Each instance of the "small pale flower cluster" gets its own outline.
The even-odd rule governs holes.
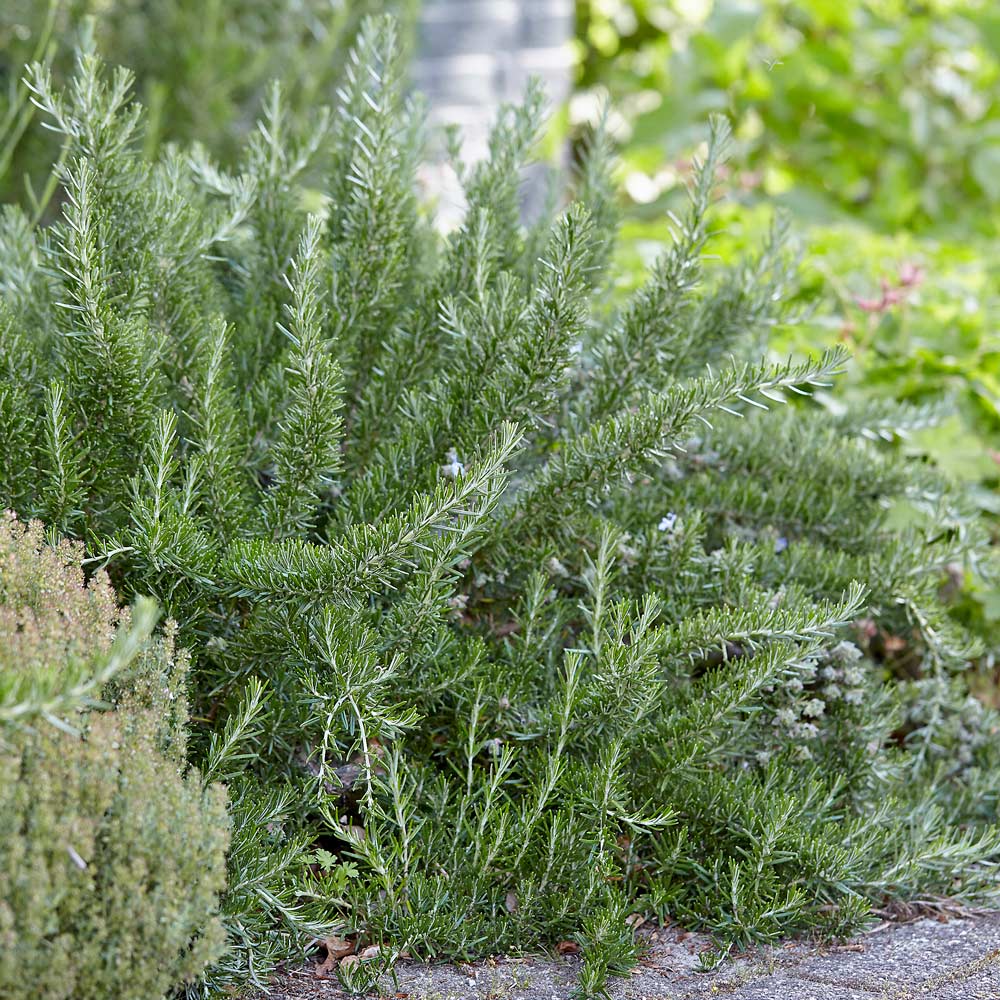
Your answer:
[[[624,532],[618,544],[618,554],[621,565],[626,573],[637,563],[639,555],[639,550],[632,544],[633,536],[630,532]]]
[[[819,729],[814,720],[821,716],[825,708],[823,702],[815,698],[803,699],[801,696],[807,683],[815,676],[816,665],[810,661],[799,663],[798,674],[782,682],[781,689],[788,699],[776,711],[771,721],[776,746],[786,746],[791,741],[794,745],[794,752],[802,759],[809,759],[812,755],[808,743],[818,737]],[[770,758],[772,751],[765,751],[757,754],[758,761],[763,764]]]
[[[717,466],[720,462],[721,455],[718,451],[706,446],[704,441],[700,436],[695,436],[684,443],[683,449],[688,462],[697,466]]]
[[[863,654],[856,645],[848,641],[842,641],[829,652],[826,663],[819,670],[819,678],[825,682],[821,690],[822,697],[831,702],[843,699],[845,703],[855,705],[861,704],[864,699],[865,670],[860,663]]]
[[[787,699],[776,711],[771,721],[774,737],[778,745],[786,745],[791,741],[798,756],[802,759],[811,759],[812,753],[809,744],[820,735],[820,721],[827,713],[832,704],[841,701],[851,704],[861,703],[864,695],[864,670],[860,663],[862,652],[851,642],[840,642],[821,661],[801,663],[797,674],[783,682],[781,689]],[[763,764],[772,754],[766,751],[758,755],[758,760]]]
[[[976,751],[996,739],[996,717],[976,698],[970,695],[960,700],[956,696],[956,681],[943,677],[928,677],[915,682],[909,686],[907,716],[909,721],[919,727],[931,725],[934,729],[932,744],[939,753],[946,754],[958,763],[960,769],[965,769],[974,763]]]
[[[658,531],[663,532],[672,533],[679,522],[677,514],[671,511],[666,514],[660,521],[658,525]]]
[[[959,761],[964,767],[972,764],[974,752],[978,747],[989,741],[996,735],[989,731],[987,724],[988,714],[984,705],[976,698],[970,695],[964,702],[956,720],[956,736],[958,744],[957,755]]]
[[[553,555],[548,562],[547,567],[551,575],[565,578],[570,576],[570,572],[562,562]]]
[[[681,466],[675,458],[667,457],[663,462],[659,470],[658,478],[662,481],[670,481],[677,482],[682,481],[685,477],[685,473]]]
[[[490,574],[480,571],[475,574],[473,581],[475,587],[480,590],[484,589],[491,584],[495,583],[501,586],[506,583],[507,575],[503,571]]]
[[[465,465],[459,460],[457,452],[453,447],[447,451],[445,464],[440,466],[440,473],[447,478],[457,478],[465,473]]]
[[[657,533],[662,537],[663,541],[667,546],[674,547],[682,543],[685,532],[685,522],[675,511],[667,511],[658,522],[656,526]]]
[[[822,703],[815,698],[804,706],[787,705],[777,710],[772,723],[779,744],[785,744],[790,740],[795,741],[795,752],[801,759],[810,759],[811,753],[806,741],[814,740],[819,734],[818,725],[807,719],[818,717],[822,712]],[[821,708],[811,716],[806,709],[811,706],[817,701]]]

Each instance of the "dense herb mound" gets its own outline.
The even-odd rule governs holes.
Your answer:
[[[423,142],[419,110],[406,99],[389,23],[366,24],[334,115],[287,116],[276,90],[241,161],[231,169],[175,150],[150,163],[139,154],[126,74],[109,78],[87,53],[65,95],[34,73],[35,99],[68,142],[61,221],[39,231],[9,208],[0,229],[0,501],[80,540],[126,594],[153,594],[179,622],[182,641],[193,650],[191,755],[228,782],[237,803],[227,911],[239,950],[219,980],[266,968],[267,919],[301,942],[316,919],[419,956],[470,955],[576,938],[585,953],[582,988],[592,992],[636,954],[626,915],[647,910],[741,943],[814,930],[833,934],[858,926],[874,903],[934,895],[984,900],[997,891],[995,720],[968,697],[962,674],[973,651],[941,605],[941,589],[977,557],[980,535],[932,471],[906,463],[887,443],[908,424],[904,409],[831,416],[784,402],[826,382],[845,362],[840,352],[793,364],[766,360],[768,330],[789,319],[781,302],[795,275],[778,230],[757,256],[731,267],[705,267],[713,173],[725,149],[726,126],[715,123],[686,214],[672,221],[675,240],[642,289],[618,311],[606,307],[616,215],[607,138],[598,130],[574,176],[575,199],[563,212],[522,227],[517,181],[539,130],[538,94],[499,117],[488,161],[462,174],[469,205],[461,228],[439,237],[414,191]],[[310,837],[322,845],[308,886],[288,881]],[[897,635],[907,637],[907,658],[892,655]]]
[[[0,517],[0,997],[46,1000],[104,1000],[129,997],[160,998],[183,981],[193,981],[223,954],[226,934],[218,915],[229,829],[224,790],[185,770],[186,710],[183,683],[187,660],[175,647],[170,627],[160,639],[149,638],[157,617],[150,601],[138,602],[133,613],[120,611],[105,573],[84,582],[79,543],[46,544],[40,523],[22,524],[9,514]],[[98,698],[113,682],[117,711]]]

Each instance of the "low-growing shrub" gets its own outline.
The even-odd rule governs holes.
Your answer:
[[[222,953],[226,936],[217,912],[224,881],[229,824],[222,787],[204,787],[199,774],[184,776],[184,656],[176,651],[171,635],[150,641],[155,612],[149,601],[136,605],[134,617],[120,612],[105,574],[83,581],[81,544],[47,545],[37,521],[25,526],[7,514],[0,522],[0,997],[37,1000],[152,1000],[201,975]],[[99,702],[103,687],[118,684],[119,710]]]
[[[235,822],[227,914],[242,957],[226,975],[267,970],[267,912],[301,943],[306,913],[418,957],[463,956],[575,939],[583,949],[586,992],[635,959],[628,913],[666,914],[739,944],[812,930],[833,935],[858,926],[873,905],[934,894],[983,900],[997,893],[995,717],[968,711],[963,673],[974,649],[941,604],[948,581],[978,559],[982,534],[935,473],[878,444],[907,425],[908,411],[887,406],[837,417],[786,401],[827,383],[845,360],[841,351],[797,363],[768,361],[765,347],[796,276],[777,229],[760,252],[730,267],[706,265],[713,178],[728,132],[718,121],[673,241],[642,288],[615,314],[603,307],[616,221],[608,139],[599,129],[574,175],[575,200],[560,214],[521,225],[518,180],[539,128],[539,94],[499,116],[487,161],[462,173],[468,205],[463,225],[440,238],[414,192],[422,135],[419,110],[407,100],[388,22],[366,24],[334,115],[288,116],[276,91],[238,165],[173,151],[150,163],[137,149],[139,112],[127,105],[128,75],[107,79],[88,53],[65,95],[34,71],[35,99],[68,142],[62,220],[41,231],[9,209],[0,228],[0,500],[81,540],[125,594],[152,593],[198,655],[192,675],[192,755],[270,813]],[[281,898],[263,886],[310,840],[312,874]],[[243,779],[213,763],[236,743]],[[887,640],[906,634],[906,657]]]

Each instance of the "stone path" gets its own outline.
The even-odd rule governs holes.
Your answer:
[[[823,948],[796,943],[728,961],[713,973],[699,973],[699,953],[707,947],[707,938],[667,928],[650,934],[650,954],[629,977],[611,982],[612,1000],[710,1000],[717,997],[744,1000],[1000,1000],[1000,913],[942,922],[931,919],[884,926],[842,945]],[[385,980],[382,995],[400,1000],[569,1000],[575,984],[578,959],[531,958],[488,961],[469,965],[422,965],[406,961],[397,964],[397,985]],[[312,967],[285,976],[275,983],[271,1000],[330,1000],[347,996],[336,979],[318,979]]]

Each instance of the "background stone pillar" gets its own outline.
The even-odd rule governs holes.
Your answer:
[[[574,32],[574,0],[423,0],[419,17],[417,56],[413,73],[414,87],[428,97],[430,125],[457,124],[463,137],[463,159],[472,163],[486,155],[489,128],[502,101],[518,101],[530,76],[537,76],[544,82],[550,108],[567,99],[571,85],[572,53],[570,45]],[[450,183],[445,169],[431,166],[426,173],[427,187],[439,196],[441,222],[447,225],[460,210],[453,178]]]

